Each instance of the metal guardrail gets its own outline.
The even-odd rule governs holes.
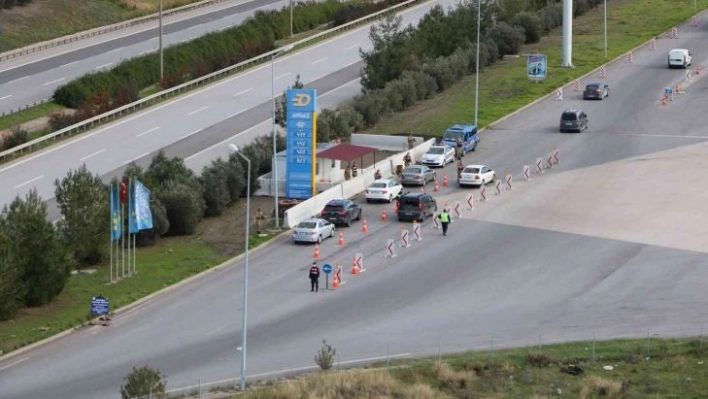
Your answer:
[[[138,109],[151,105],[155,102],[187,91],[191,89],[214,81],[224,76],[267,60],[281,52],[282,47],[204,76],[152,95],[102,114],[93,117],[73,125],[28,142],[10,149],[0,152],[0,160],[4,161],[9,157],[27,150],[31,151],[34,147],[51,140],[55,140],[89,130],[95,126],[104,122],[117,119]],[[291,44],[294,48],[305,45],[373,21],[386,13],[399,11],[417,3],[422,3],[430,0],[409,0],[404,2],[320,33],[301,40]]]
[[[114,24],[93,29],[35,44],[3,53],[0,53],[0,61],[4,61],[16,58],[25,55],[89,38],[149,22],[159,18],[159,13],[158,13]],[[203,1],[163,11],[163,18],[173,15],[209,6],[231,0],[203,0]]]
[[[0,115],[0,119],[3,119],[12,115],[20,112],[30,110],[28,109],[34,108],[49,102],[53,99],[50,98],[44,98],[46,99],[39,100],[19,107],[15,109],[12,109],[7,111],[3,111]]]

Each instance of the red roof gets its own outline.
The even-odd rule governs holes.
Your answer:
[[[362,157],[362,156],[376,151],[376,149],[374,148],[354,145],[342,143],[321,152],[317,154],[317,158],[330,159],[344,161],[350,161],[354,159]]]

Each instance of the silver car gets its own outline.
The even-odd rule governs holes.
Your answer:
[[[326,238],[334,236],[335,226],[327,220],[316,218],[312,218],[301,221],[293,230],[293,240],[295,243],[300,242],[321,243]]]
[[[436,172],[427,166],[423,165],[411,165],[405,169],[402,173],[401,180],[401,185],[418,185],[423,186],[429,182],[436,179]]]

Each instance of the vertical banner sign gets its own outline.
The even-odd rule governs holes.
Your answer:
[[[545,79],[547,75],[547,62],[546,55],[538,54],[527,55],[527,72],[528,78],[536,81]]]
[[[316,89],[287,89],[287,154],[286,177],[286,197],[294,199],[308,199],[315,195],[316,189],[315,179],[316,161]]]

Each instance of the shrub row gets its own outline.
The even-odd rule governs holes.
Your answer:
[[[5,9],[10,9],[16,6],[24,6],[32,2],[34,0],[0,0],[0,8]]]

